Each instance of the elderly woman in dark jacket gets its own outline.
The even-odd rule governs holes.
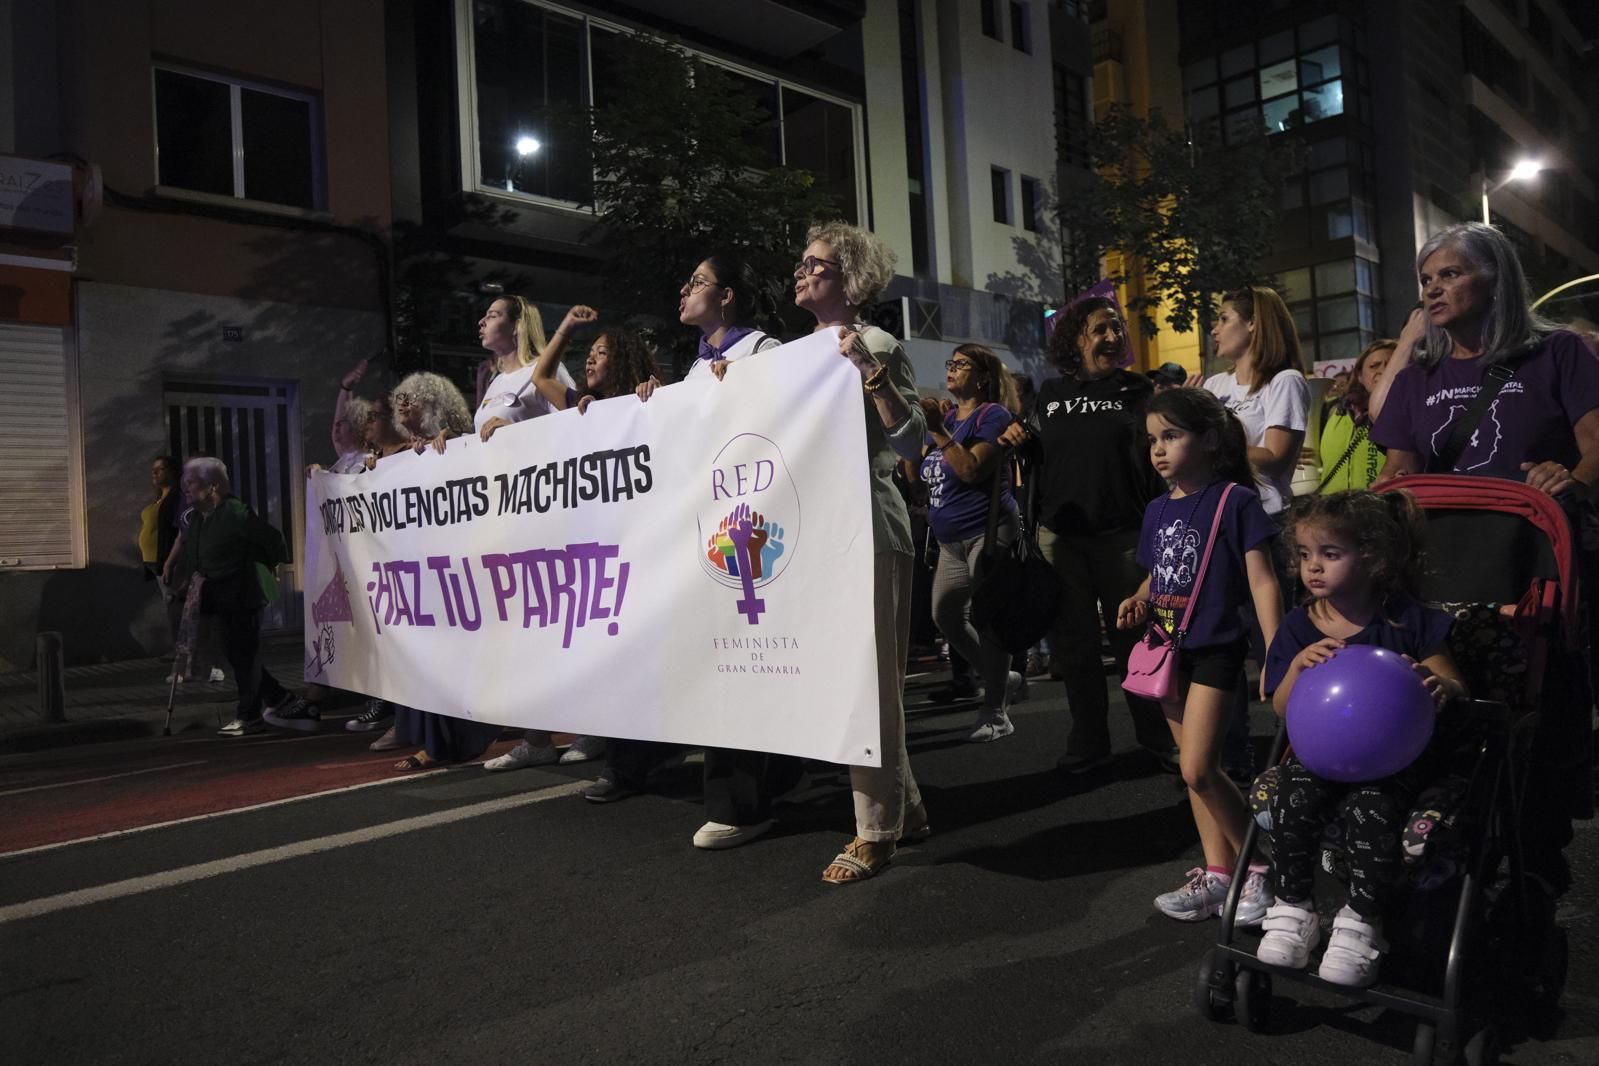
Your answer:
[[[263,729],[263,714],[303,712],[315,716],[315,710],[296,698],[263,667],[259,636],[262,608],[268,603],[261,578],[289,556],[282,534],[231,492],[227,467],[216,458],[195,458],[184,465],[181,485],[195,508],[195,518],[181,542],[198,596],[200,612],[214,619],[224,653],[235,676],[239,695],[236,718],[218,731],[225,736],[242,736]]]

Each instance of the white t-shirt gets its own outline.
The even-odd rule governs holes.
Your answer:
[[[770,337],[757,329],[742,338],[723,354],[720,358],[729,362],[738,360],[759,352],[780,346],[782,342],[776,338]],[[697,358],[684,377],[685,381],[697,380],[710,376],[712,360]]]
[[[511,372],[497,374],[485,391],[484,399],[474,414],[474,428],[478,430],[490,419],[497,418],[514,423],[552,412],[552,407],[532,383],[533,366],[530,364]],[[575,388],[575,383],[565,366],[557,364],[557,377],[566,388]]]
[[[1232,371],[1214,375],[1204,381],[1204,388],[1216,396],[1238,417],[1244,428],[1247,444],[1252,447],[1263,447],[1266,431],[1273,427],[1301,433],[1307,428],[1309,386],[1301,372],[1288,369],[1277,373],[1270,382],[1252,394],[1246,386],[1240,384]],[[1291,484],[1295,463],[1291,463],[1280,477],[1260,480],[1260,501],[1267,515],[1283,511],[1291,497]]]
[[[336,474],[351,474],[361,472],[364,468],[365,453],[359,450],[342,453],[334,464],[329,468],[329,472]]]

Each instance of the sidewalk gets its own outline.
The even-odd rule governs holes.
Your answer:
[[[78,743],[159,735],[164,724],[169,687],[165,679],[171,666],[158,659],[139,659],[65,669],[65,722],[45,722],[38,705],[37,680],[35,673],[0,674],[0,753],[21,752]],[[224,683],[187,682],[177,685],[172,724],[173,733],[193,728],[213,729],[232,718],[238,693],[231,675]],[[296,692],[302,690],[303,647],[299,633],[264,638],[265,668]]]

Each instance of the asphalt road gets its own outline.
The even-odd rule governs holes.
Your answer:
[[[701,821],[694,761],[663,775],[658,792],[601,808],[577,796],[593,764],[490,775],[475,767],[295,800],[246,790],[226,771],[227,747],[166,741],[86,749],[41,773],[39,756],[0,760],[0,810],[9,824],[56,819],[46,843],[106,824],[135,780],[140,810],[162,810],[162,795],[209,794],[243,810],[0,858],[0,1012],[5,1063],[866,1063],[1063,1062],[1122,1063],[1403,1063],[1409,1051],[1408,1024],[1280,983],[1270,1034],[1199,1020],[1190,1004],[1196,964],[1218,924],[1178,925],[1152,912],[1149,899],[1176,884],[1198,855],[1179,784],[1129,752],[1105,775],[1073,782],[1052,769],[1066,736],[1059,683],[1044,683],[1018,712],[1016,735],[986,747],[961,744],[970,710],[916,712],[910,742],[936,833],[872,883],[826,887],[818,875],[852,828],[843,774],[824,769],[767,840],[732,852],[698,853],[688,839]],[[1599,1062],[1599,833],[1585,825],[1571,850],[1578,884],[1562,904],[1573,947],[1565,1014],[1552,1038],[1520,1042],[1509,1061],[1532,1064]],[[275,766],[297,794],[384,778],[379,767],[353,766],[354,781],[305,768],[367,761],[356,737],[237,746],[244,777]],[[166,760],[208,765],[71,787],[34,787],[103,775],[108,764],[143,769]]]

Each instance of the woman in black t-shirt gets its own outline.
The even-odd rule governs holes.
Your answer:
[[[1019,445],[1037,483],[1034,493],[1039,546],[1065,583],[1064,608],[1050,637],[1051,663],[1060,667],[1073,720],[1066,753],[1058,765],[1072,774],[1088,772],[1110,761],[1109,704],[1100,648],[1102,619],[1121,676],[1136,634],[1119,631],[1113,622],[1117,605],[1137,589],[1145,576],[1133,558],[1145,507],[1163,488],[1147,458],[1142,412],[1154,389],[1147,378],[1122,368],[1127,359],[1126,326],[1114,301],[1094,296],[1067,307],[1049,340],[1049,357],[1064,374],[1041,385],[1030,424],[1013,424],[1000,443]],[[1170,733],[1157,704],[1128,696],[1138,742],[1170,769],[1176,766]]]

